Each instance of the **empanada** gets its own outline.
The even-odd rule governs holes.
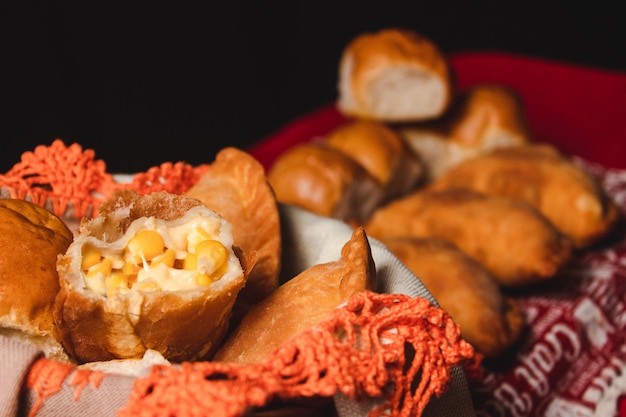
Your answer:
[[[355,293],[373,288],[376,272],[367,236],[362,228],[356,228],[348,242],[342,247],[340,260],[314,265],[283,284],[269,296],[249,311],[238,326],[215,355],[213,360],[240,363],[259,363],[283,343],[308,328],[323,320],[331,310],[345,302]]]
[[[367,233],[374,238],[384,239],[397,236],[438,237],[450,241],[470,256],[481,262],[500,284],[507,286],[520,286],[552,278],[572,257],[572,242],[560,233],[549,221],[530,205],[522,201],[488,195],[465,189],[454,189],[435,191],[420,189],[377,210],[365,226]]]
[[[462,162],[451,169],[433,183],[430,188],[441,190],[448,188],[469,188],[483,193],[525,200],[535,207],[543,214],[563,233],[571,238],[577,248],[585,248],[596,242],[607,234],[615,224],[619,216],[617,207],[601,187],[595,177],[551,146],[550,145],[528,145],[498,149]]]
[[[437,238],[396,237],[382,240],[389,250],[403,262],[422,282],[432,294],[443,309],[447,311],[460,327],[462,337],[472,344],[477,351],[489,358],[494,358],[501,354],[518,340],[524,327],[524,318],[515,299],[502,293],[497,282],[482,265],[459,249],[449,241]]]
[[[131,190],[115,191],[109,200],[102,204],[96,217],[83,221],[77,234],[67,250],[57,261],[60,290],[55,300],[54,317],[56,328],[63,346],[71,358],[79,363],[120,359],[142,358],[146,351],[153,350],[172,362],[197,360],[213,353],[227,332],[232,309],[238,293],[245,284],[245,275],[235,251],[231,226],[226,220],[194,198],[162,192],[142,196]]]
[[[237,301],[236,314],[242,314],[250,307],[271,293],[278,285],[281,255],[281,241],[280,222],[276,198],[267,180],[263,166],[249,154],[236,148],[228,147],[219,152],[207,173],[191,188],[185,194],[201,201],[207,206],[218,213],[232,224],[232,231],[235,242],[242,252],[244,269],[249,270],[247,282]]]

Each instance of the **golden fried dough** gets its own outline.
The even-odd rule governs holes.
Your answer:
[[[362,228],[356,228],[348,242],[342,247],[340,260],[314,265],[283,284],[269,296],[249,311],[240,324],[228,338],[212,360],[240,363],[259,363],[284,342],[324,319],[330,311],[346,301],[355,293],[373,288],[376,271],[368,240]]]
[[[364,227],[370,236],[381,239],[400,236],[437,237],[450,241],[470,256],[482,263],[502,286],[520,286],[552,278],[572,257],[572,242],[560,233],[549,221],[530,205],[522,201],[488,195],[465,189],[452,189],[440,191],[431,191],[422,189],[378,209]]]
[[[502,294],[497,282],[482,265],[448,241],[437,238],[396,237],[382,240],[389,250],[396,256],[421,280],[443,309],[447,311],[460,327],[462,337],[472,344],[477,351],[490,358],[498,356],[515,343],[520,336],[524,326],[524,318],[515,299]]]
[[[247,153],[238,149],[229,147],[220,151],[208,171],[185,195],[197,198],[232,224],[235,245],[241,249],[243,267],[250,272],[246,285],[239,295],[235,309],[245,311],[272,292],[278,285],[278,276],[280,271],[281,237],[278,207],[274,194],[267,180],[264,169],[260,163]]]
[[[607,234],[618,220],[619,212],[617,208],[593,176],[549,145],[528,145],[495,150],[465,161],[454,167],[432,184],[432,189],[460,188],[468,188],[485,193],[524,200],[538,209],[563,233],[571,238],[577,248],[585,248],[596,242]]]

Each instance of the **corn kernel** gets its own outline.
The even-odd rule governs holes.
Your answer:
[[[165,244],[162,236],[158,232],[151,230],[142,230],[135,235],[129,242],[127,248],[133,260],[137,263],[144,261],[148,261],[154,258],[154,257],[163,253]]]
[[[194,254],[190,253],[188,254],[187,254],[183,261],[183,269],[186,270],[195,270],[197,267],[197,256]]]
[[[197,245],[201,242],[210,239],[214,238],[208,231],[198,225],[194,230],[191,231],[187,237],[187,251],[194,253]]]
[[[163,254],[154,257],[151,262],[151,266],[155,266],[159,264],[163,264],[171,268],[174,266],[175,258],[176,254],[174,250],[168,247]]]
[[[204,273],[213,274],[226,264],[228,259],[228,253],[226,247],[221,242],[214,240],[206,240],[199,243],[196,248],[196,255],[198,259],[198,268],[202,269]]]
[[[105,279],[106,293],[107,297],[117,294],[122,293],[128,292],[129,289],[128,284],[128,279],[123,273],[119,272],[115,272]]]
[[[100,274],[107,276],[111,274],[112,270],[112,262],[110,258],[103,258],[101,262],[90,267],[87,271],[87,276],[90,277]]]
[[[206,286],[210,285],[213,281],[209,275],[202,273],[204,274],[197,274],[195,277],[196,283],[201,286]]]
[[[83,270],[87,270],[100,262],[102,258],[101,253],[94,245],[87,244],[82,247],[82,257],[81,266]]]

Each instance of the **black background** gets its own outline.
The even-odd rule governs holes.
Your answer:
[[[336,97],[337,65],[343,47],[359,33],[392,26],[411,28],[431,38],[446,53],[481,50],[504,51],[626,72],[626,26],[617,2],[610,6],[588,2],[562,2],[567,8],[548,10],[551,3],[506,2],[482,6],[474,2],[334,2],[177,2],[163,3],[0,0],[1,48],[0,55],[1,136],[0,172],[5,172],[18,160],[22,152],[61,137],[68,145],[74,142],[95,150],[97,159],[104,159],[110,172],[138,172],[166,161],[184,161],[195,164],[212,161],[217,150],[228,145],[243,147],[262,139],[296,117],[333,102]]]

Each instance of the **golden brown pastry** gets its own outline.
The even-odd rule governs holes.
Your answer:
[[[364,227],[370,236],[381,239],[400,236],[437,237],[448,240],[485,266],[500,284],[506,286],[520,286],[551,279],[572,257],[572,243],[535,209],[523,201],[487,195],[466,189],[451,189],[440,191],[430,191],[421,189],[378,209]]]
[[[500,355],[518,340],[524,327],[524,318],[515,299],[501,293],[498,283],[482,265],[448,241],[436,238],[397,237],[382,240],[388,249],[396,256],[421,280],[443,309],[447,311],[460,327],[462,337],[474,346],[476,350],[488,358],[494,358]]]
[[[387,122],[418,121],[437,118],[445,112],[450,104],[453,93],[453,87],[451,69],[445,56],[436,44],[422,35],[408,29],[396,28],[388,28],[376,32],[359,34],[344,49],[339,61],[338,99],[337,104],[340,111],[346,115]]]
[[[100,206],[98,217],[82,221],[78,234],[57,263],[61,289],[56,297],[54,316],[61,342],[71,358],[80,363],[113,359],[140,359],[147,350],[154,350],[171,362],[201,359],[214,352],[226,333],[232,308],[237,295],[245,283],[245,275],[233,248],[233,236],[230,223],[196,199],[164,192],[141,196],[132,190],[115,191],[112,197]]]
[[[324,143],[329,146],[347,155],[358,163],[380,183],[385,192],[384,200],[387,201],[404,194],[416,188],[420,183],[423,176],[423,171],[422,163],[415,153],[411,150],[397,133],[388,126],[379,122],[354,119],[336,128],[326,135]]]
[[[263,166],[247,152],[228,146],[219,152],[207,173],[184,194],[198,199],[225,218],[232,226],[232,231],[235,242],[242,251],[242,261],[249,274],[246,285],[239,295],[236,306],[237,314],[255,304],[273,291],[278,285],[278,276],[280,271],[281,249],[282,244],[281,239],[280,222],[277,203],[274,193],[269,184]]]
[[[280,155],[268,172],[268,179],[276,194],[277,201],[297,206],[322,216],[358,223],[369,217],[375,208],[380,205],[384,197],[384,191],[381,185],[360,165],[350,157],[330,147],[318,142],[309,142],[296,145]]]
[[[534,206],[550,220],[560,231],[571,238],[577,248],[585,248],[607,235],[618,220],[619,211],[614,203],[591,174],[549,145],[528,144],[523,146],[495,150],[465,161],[452,168],[430,186],[434,189],[459,188],[468,188],[484,193],[524,200]]]
[[[59,289],[59,279],[56,270],[57,256],[65,252],[74,237],[62,220],[47,210],[33,203],[18,199],[0,199],[0,334],[31,344],[42,351],[48,358],[67,361],[67,356],[56,339],[53,318],[54,301]]]
[[[335,308],[346,301],[357,292],[373,288],[376,271],[368,240],[362,228],[356,228],[348,242],[342,247],[340,260],[314,265],[280,286],[277,290],[251,310],[243,319],[240,324],[228,338],[212,360],[240,363],[257,363],[262,361],[274,350],[289,339],[321,321]]]
[[[443,118],[427,123],[417,123],[398,126],[397,130],[412,149],[421,157],[425,164],[428,178],[432,180],[438,177],[453,166],[464,160],[496,148],[515,146],[531,142],[531,140],[522,99],[516,91],[506,86],[497,84],[478,84],[464,91],[456,98],[453,105]]]

